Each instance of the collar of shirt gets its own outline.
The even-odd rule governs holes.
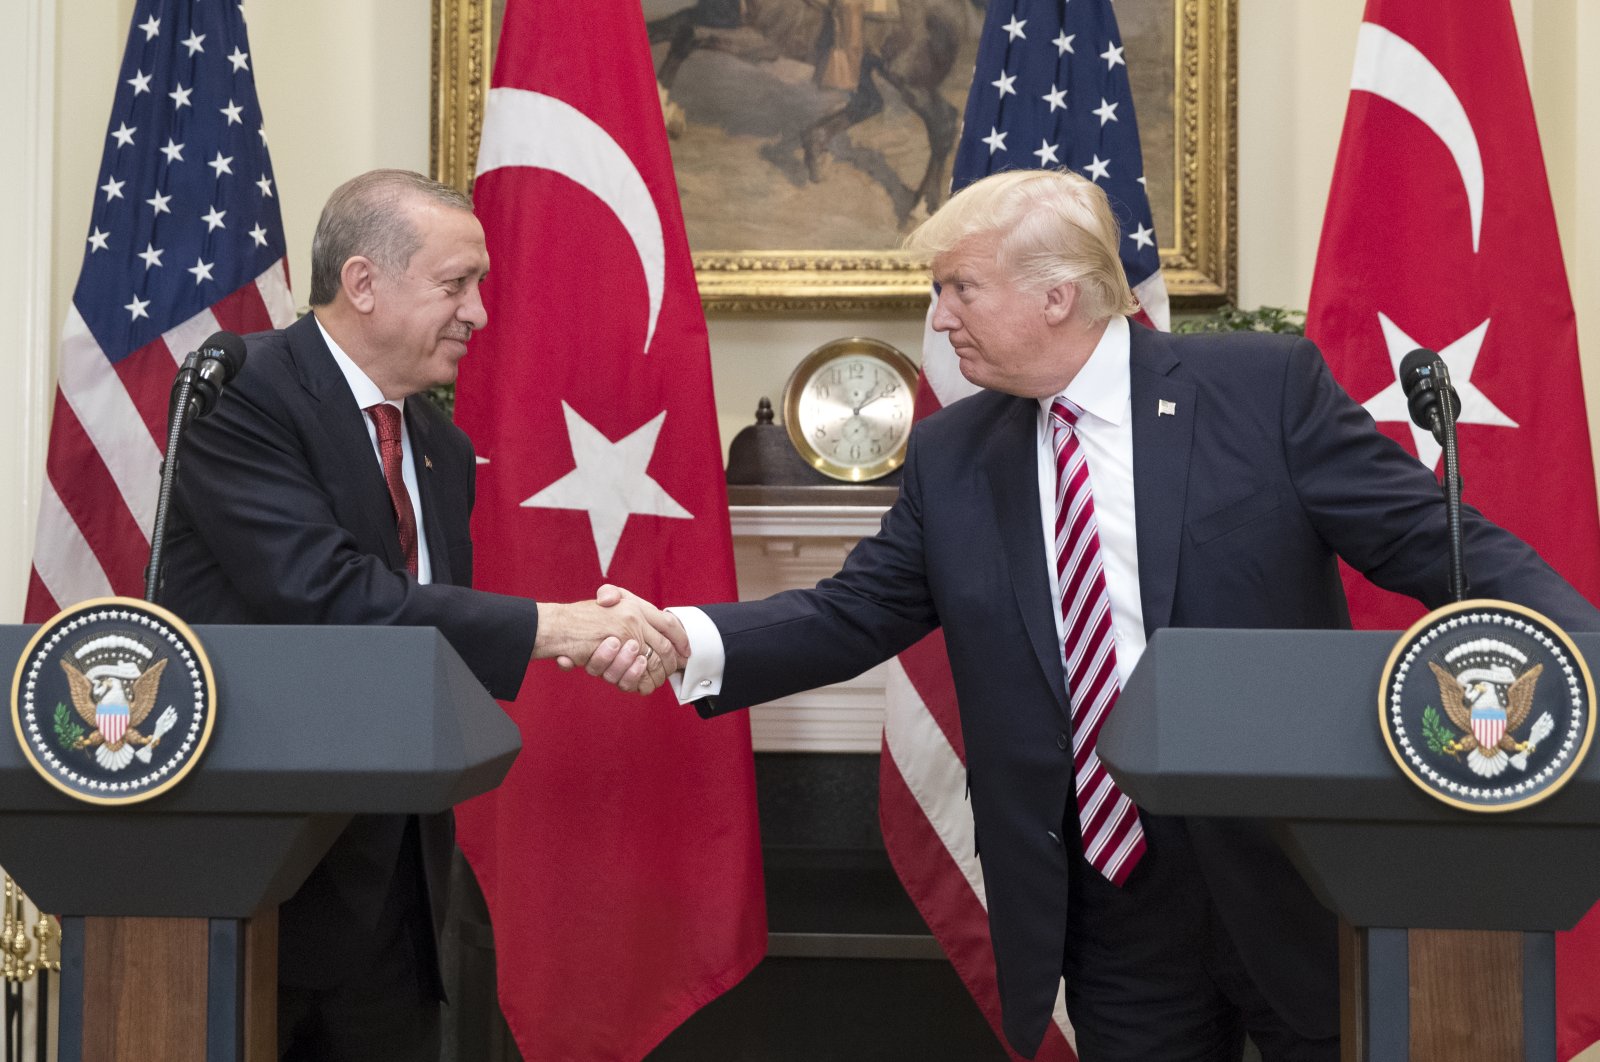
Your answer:
[[[389,400],[384,397],[379,387],[343,350],[313,313],[321,335],[346,381],[360,409],[364,411],[372,405],[384,402],[404,411],[403,400]]]
[[[1127,318],[1119,315],[1111,318],[1095,349],[1063,392],[1040,400],[1042,424],[1048,426],[1050,407],[1057,397],[1063,399],[1080,414],[1085,412],[1112,425],[1121,425],[1129,407],[1130,389],[1130,328]]]
[[[382,474],[382,457],[375,424],[366,410],[375,404],[386,403],[401,410],[402,477],[409,495],[417,528],[418,548],[418,582],[424,584],[431,582],[431,561],[410,437],[404,416],[404,400],[387,400],[379,387],[344,351],[317,318],[318,328],[360,409],[378,468]]]
[[[1080,412],[1076,436],[1089,464],[1106,584],[1116,639],[1115,646],[1119,680],[1125,684],[1143,651],[1145,639],[1138,573],[1137,538],[1134,494],[1130,356],[1131,331],[1126,317],[1112,317],[1093,352],[1062,394],[1040,400],[1037,427],[1037,469],[1041,524],[1045,544],[1046,577],[1053,588],[1058,606],[1053,611],[1059,645],[1065,634],[1052,547],[1056,515],[1054,451],[1054,427],[1048,409],[1057,396]]]

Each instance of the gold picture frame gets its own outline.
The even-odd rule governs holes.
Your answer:
[[[1153,202],[1158,218],[1170,216],[1161,253],[1166,284],[1175,308],[1202,308],[1234,299],[1237,237],[1236,120],[1237,85],[1236,0],[1123,0],[1118,9],[1126,30],[1130,9],[1142,4],[1158,11],[1171,7],[1171,111],[1152,122],[1141,121],[1147,161],[1171,159],[1172,174],[1151,187],[1170,187],[1171,205]],[[695,247],[691,228],[691,246],[702,300],[707,310],[742,312],[826,312],[918,310],[927,304],[927,263],[890,247],[855,249],[732,249]],[[495,0],[433,0],[431,158],[436,178],[465,189],[471,182],[492,61]],[[1172,145],[1149,143],[1150,128],[1171,128]]]

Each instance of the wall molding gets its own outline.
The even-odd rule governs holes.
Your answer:
[[[54,375],[52,303],[55,146],[57,0],[13,0],[6,33],[0,36],[0,97],[11,102],[0,114],[0,140],[13,149],[12,164],[0,169],[0,245],[8,249],[0,261],[0,319],[12,323],[7,342],[0,345],[0,371],[8,385],[0,391],[0,421],[10,425],[11,448],[0,470],[0,618],[20,620],[27,584],[44,463]]]

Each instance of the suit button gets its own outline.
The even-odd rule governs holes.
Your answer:
[[[1056,741],[1058,748],[1063,751],[1067,750],[1070,744],[1070,740],[1067,734],[1063,732],[1058,734]]]
[[[1047,835],[1051,840],[1058,847],[1062,845],[1062,841],[1059,835],[1053,831],[1047,831]]]

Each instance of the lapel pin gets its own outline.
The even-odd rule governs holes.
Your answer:
[[[1165,399],[1160,399],[1158,402],[1158,416],[1172,415],[1175,416],[1176,412],[1176,403]]]
[[[428,455],[424,455],[425,468],[432,471],[433,465],[431,459]]]

